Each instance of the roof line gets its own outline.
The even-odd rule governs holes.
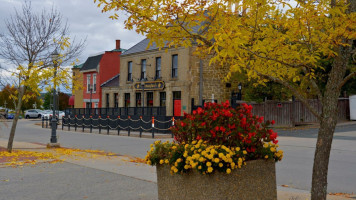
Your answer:
[[[121,75],[120,74],[120,73],[116,75],[110,79],[101,84],[100,87],[101,87],[111,81]]]

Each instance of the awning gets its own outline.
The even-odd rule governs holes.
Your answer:
[[[74,95],[70,97],[69,100],[68,104],[71,106],[74,106],[75,98],[75,96]]]

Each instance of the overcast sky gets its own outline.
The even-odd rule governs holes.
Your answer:
[[[120,15],[120,19],[114,21],[108,18],[110,14],[106,13],[101,13],[101,10],[95,5],[93,0],[32,0],[32,8],[36,11],[40,11],[44,8],[50,8],[54,5],[62,15],[63,19],[67,19],[70,29],[71,37],[76,36],[77,39],[81,39],[87,38],[85,50],[80,58],[80,62],[84,62],[88,56],[96,53],[114,49],[115,47],[115,39],[121,39],[121,48],[128,49],[143,39],[145,37],[137,34],[135,31],[129,31],[123,28],[124,27],[123,22],[126,17],[123,13]],[[21,6],[24,0],[0,0],[0,32],[4,34],[5,28],[5,24],[4,20],[14,13],[14,8],[21,9]]]

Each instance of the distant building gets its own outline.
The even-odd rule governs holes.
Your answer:
[[[72,88],[72,95],[69,100],[69,106],[71,106],[75,108],[82,108],[83,104],[83,75],[80,71],[84,63],[81,64],[73,66],[72,71],[73,75]]]
[[[120,40],[116,40],[116,48],[111,51],[106,51],[103,53],[98,54],[87,58],[80,71],[83,75],[83,90],[82,95],[83,93],[82,107],[89,108],[101,108],[103,103],[101,98],[102,96],[102,90],[100,86],[114,77],[118,76],[120,72],[120,55],[125,50],[120,48]]]

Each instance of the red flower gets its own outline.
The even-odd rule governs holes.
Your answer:
[[[181,121],[181,126],[183,127],[187,126],[185,125],[187,124]]]
[[[196,138],[196,140],[200,140],[201,138],[201,136],[199,134]]]
[[[205,126],[206,124],[206,122],[202,122],[201,125],[201,126]]]
[[[275,120],[272,120],[271,123],[273,126],[275,124]]]
[[[258,122],[262,123],[264,119],[265,118],[262,117],[258,118]]]

